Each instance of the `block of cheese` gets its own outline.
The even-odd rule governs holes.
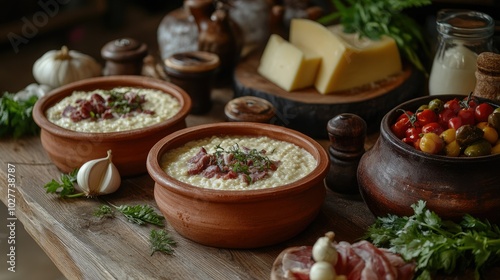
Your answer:
[[[263,52],[258,69],[258,73],[285,90],[291,91],[313,86],[321,60],[320,56],[311,51],[306,48],[300,48],[293,45],[278,35],[272,34]]]
[[[399,51],[395,42],[391,37],[385,36],[379,40],[375,41],[365,38],[361,38],[356,34],[348,34],[343,32],[341,25],[326,27],[317,22],[307,19],[293,19],[291,23],[290,32],[290,43],[300,48],[307,48],[321,55],[322,60],[315,83],[315,87],[319,92],[323,94],[355,88],[381,80],[382,80],[403,70]]]

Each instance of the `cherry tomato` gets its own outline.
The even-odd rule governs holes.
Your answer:
[[[407,118],[402,118],[399,120],[391,126],[391,131],[400,139],[404,138],[405,136],[406,130],[411,127],[411,121]]]
[[[449,108],[445,108],[439,113],[438,118],[439,119],[438,121],[441,126],[445,129],[449,127],[449,121],[451,118],[456,116],[456,115],[453,110]]]
[[[423,126],[421,130],[422,133],[426,133],[433,132],[439,135],[444,131],[444,130],[439,123],[435,122],[431,122]]]
[[[486,122],[488,121],[488,117],[494,110],[493,106],[487,103],[482,103],[478,105],[477,105],[474,110],[476,123],[477,122]]]
[[[455,141],[456,137],[456,129],[452,128],[449,128],[441,133],[440,136],[445,142],[446,144],[450,144],[451,142]]]
[[[463,108],[458,112],[458,116],[460,117],[462,121],[462,125],[474,125],[475,123],[474,109],[472,108]]]
[[[444,107],[445,109],[449,109],[453,111],[456,115],[461,108],[459,100],[455,98],[455,99],[450,100],[446,102],[445,101]]]
[[[496,143],[499,138],[499,135],[495,128],[488,126],[484,126],[486,127],[482,128],[483,132],[484,132],[483,137],[485,139],[492,145]]]
[[[417,113],[416,114],[416,118],[418,123],[423,126],[429,123],[436,122],[438,121],[438,118],[437,113],[430,109],[425,109]]]
[[[430,132],[432,133],[426,133],[421,137],[419,145],[421,151],[432,154],[437,154],[441,152],[441,151],[444,147],[444,141],[435,133]]]
[[[478,103],[477,99],[473,97],[469,96],[470,97],[465,97],[463,100],[466,105],[463,107],[468,108],[476,109],[474,108],[477,107]]]
[[[420,134],[422,133],[422,128],[418,127],[411,127],[407,129],[405,135],[409,142],[410,143],[412,143],[416,141],[420,138]]]
[[[462,126],[462,119],[460,117],[456,116],[449,119],[448,123],[448,127],[456,130]]]
[[[444,150],[444,151],[447,156],[456,157],[460,155],[461,151],[460,145],[454,140],[448,144],[445,145]]]

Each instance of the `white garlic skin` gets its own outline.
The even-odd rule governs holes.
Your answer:
[[[324,261],[318,261],[313,264],[310,270],[309,276],[310,280],[332,280],[336,279],[336,273],[335,269],[331,263]]]
[[[77,174],[77,186],[75,187],[88,196],[96,196],[108,194],[115,192],[119,187],[121,183],[121,178],[118,170],[112,162],[111,150],[109,150],[106,158],[92,160],[87,162],[81,166]]]
[[[334,236],[333,232],[329,232],[324,236],[319,238],[314,244],[312,249],[312,253],[313,259],[317,262],[323,261],[328,262],[334,265],[336,264],[338,259],[338,255],[337,251],[333,245],[332,241],[333,241]]]

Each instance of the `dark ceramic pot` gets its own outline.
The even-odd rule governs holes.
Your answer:
[[[459,220],[467,213],[480,218],[486,218],[493,222],[500,223],[500,177],[497,170],[500,166],[500,155],[491,155],[471,158],[461,157],[456,158],[439,155],[432,155],[417,150],[400,140],[391,132],[390,127],[401,113],[396,110],[401,109],[415,111],[420,105],[425,104],[436,97],[446,101],[456,97],[462,98],[464,96],[442,95],[440,96],[426,96],[403,103],[386,114],[382,120],[380,128],[380,136],[373,147],[363,155],[359,164],[357,175],[361,195],[373,214],[377,216],[384,216],[388,214],[405,215],[412,215],[413,211],[410,206],[420,200],[426,201],[427,207],[446,219]],[[482,98],[481,102],[487,101]]]

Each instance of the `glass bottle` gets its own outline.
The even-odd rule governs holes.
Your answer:
[[[481,53],[487,51],[493,52],[493,42],[492,38],[494,31],[494,20],[488,15],[480,12],[461,10],[441,10],[437,15],[438,46],[433,63],[429,79],[429,95],[450,94],[456,94],[467,95],[474,90],[476,80],[475,76],[477,55]]]

